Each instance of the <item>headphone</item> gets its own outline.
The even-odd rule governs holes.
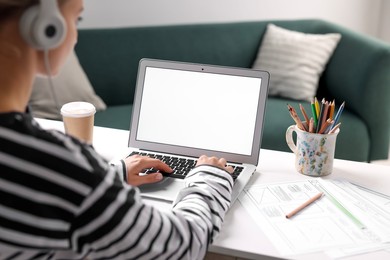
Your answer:
[[[58,47],[65,39],[67,29],[65,21],[61,13],[60,13],[57,0],[40,0],[40,4],[37,4],[30,7],[23,13],[20,22],[20,31],[23,38],[31,47],[40,50],[49,50]]]

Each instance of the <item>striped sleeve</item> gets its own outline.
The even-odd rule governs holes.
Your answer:
[[[192,215],[193,220],[198,223],[203,223],[207,224],[209,239],[206,243],[211,243],[215,237],[219,232],[226,212],[230,206],[232,189],[233,187],[233,179],[231,175],[222,169],[216,167],[203,165],[196,168],[186,177],[186,189],[184,189],[180,192],[174,205],[174,211],[182,212],[186,215]]]
[[[203,166],[193,169],[185,180],[186,186],[180,193],[171,211],[167,212],[146,204],[142,201],[138,188],[126,184],[123,179],[125,171],[120,162],[110,166],[97,154],[93,148],[58,132],[48,132],[30,127],[36,136],[0,127],[0,258],[17,259],[193,259],[202,259],[209,244],[220,230],[224,216],[230,204],[232,185],[232,178],[226,171],[209,166]]]
[[[220,169],[208,166],[198,167],[192,171],[186,179],[186,188],[182,190],[171,212],[164,212],[143,203],[141,199],[137,188],[125,185],[121,181],[113,166],[102,182],[86,199],[80,209],[80,213],[72,226],[72,240],[73,250],[77,252],[79,256],[87,256],[93,259],[137,259],[141,258],[150,259],[202,259],[206,253],[208,245],[219,232],[226,211],[230,204],[232,185],[232,179],[227,172]]]
[[[126,165],[124,161],[125,160],[120,160],[116,161],[112,161],[111,160],[110,165],[116,168],[116,172],[117,172],[120,178],[123,182],[127,183],[127,174]]]

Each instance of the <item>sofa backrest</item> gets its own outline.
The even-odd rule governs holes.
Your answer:
[[[188,25],[103,29],[85,29],[79,31],[79,39],[76,49],[78,57],[96,92],[105,101],[108,106],[117,105],[132,104],[134,95],[139,60],[143,58],[150,58],[239,67],[251,68],[256,58],[267,24],[272,23],[287,29],[310,33],[330,33],[337,32],[341,33],[342,37],[334,53],[330,59],[320,80],[317,96],[329,100],[336,99],[337,105],[346,100],[347,109],[354,113],[366,123],[370,135],[373,139],[371,144],[372,150],[371,158],[379,158],[388,152],[387,147],[383,143],[389,143],[390,115],[390,85],[390,45],[381,42],[336,25],[320,20],[288,20],[284,21],[265,21]]]
[[[132,104],[139,59],[144,58],[150,58],[181,61],[240,67],[250,67],[254,61],[266,24],[267,23],[253,23],[221,24],[149,27],[139,28],[97,29],[80,30],[78,43],[76,49],[80,61],[97,93],[101,96],[108,105]]]
[[[327,23],[319,20],[294,20],[292,21],[264,21],[208,24],[163,26],[107,29],[84,29],[79,31],[79,39],[76,49],[80,61],[96,91],[108,105],[119,105],[133,103],[133,98],[139,59],[150,58],[170,60],[239,67],[251,68],[255,59],[268,23],[272,23],[288,29],[309,33],[319,33],[330,32],[335,28],[329,27]],[[323,90],[321,96],[328,95],[327,91]]]

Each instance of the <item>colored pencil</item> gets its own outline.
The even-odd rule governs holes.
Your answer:
[[[305,110],[303,106],[300,104],[299,105],[300,109],[304,117],[307,124],[309,125],[309,120],[308,115],[307,115]]]
[[[322,124],[321,128],[318,133],[321,134],[327,133],[326,130],[327,130],[329,126],[333,124],[333,120],[331,120],[330,118],[328,119]]]
[[[333,119],[335,106],[335,101],[333,100],[330,105],[330,109],[329,116],[330,119]]]
[[[339,123],[333,127],[328,133],[328,134],[332,134],[335,133],[336,130],[340,127],[341,123]]]
[[[321,123],[321,129],[323,125],[324,125],[328,118],[329,106],[329,102],[327,101],[325,101],[323,109],[324,110],[322,114]]]
[[[319,115],[317,118],[317,114],[316,103],[318,106],[318,101],[316,97],[310,101],[310,106],[312,114],[312,117],[309,117],[305,110],[303,105],[299,104],[300,109],[305,121],[303,122],[298,115],[295,109],[288,103],[287,105],[290,115],[293,119],[300,130],[305,131],[310,133],[329,134],[333,133],[340,127],[340,123],[337,123],[343,110],[345,106],[345,102],[342,103],[333,119],[335,108],[335,101],[330,102],[325,100],[324,97],[321,102],[321,106],[319,110]]]
[[[325,100],[323,99],[321,103],[320,114],[319,112],[318,123],[316,129],[316,131],[314,132],[318,133],[321,128],[322,119],[323,115],[324,107]]]
[[[320,112],[320,108],[319,103],[316,97],[315,96],[315,100],[314,101],[316,110],[317,120],[318,120]]]
[[[296,123],[299,129],[304,130],[302,131],[307,131],[307,130],[300,119],[295,110],[291,105],[287,104],[288,108],[289,111],[291,116]]]
[[[312,112],[314,123],[314,127],[315,129],[318,123],[317,119],[317,115],[314,101],[315,100],[311,101],[311,106]]]
[[[337,124],[341,115],[341,114],[343,111],[345,105],[345,101],[344,101],[339,108],[334,118],[334,122],[332,126],[330,127],[332,128]]]
[[[309,123],[309,132],[312,133],[314,132],[314,119],[312,118],[310,118]]]

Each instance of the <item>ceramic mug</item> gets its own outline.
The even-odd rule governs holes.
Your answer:
[[[316,177],[329,175],[333,169],[333,163],[337,136],[340,130],[338,128],[333,134],[324,134],[310,133],[300,129],[295,125],[291,125],[286,132],[286,140],[289,147],[295,155],[295,166],[297,171],[308,176],[316,176]],[[293,138],[293,132],[295,132],[297,136],[295,145]]]

